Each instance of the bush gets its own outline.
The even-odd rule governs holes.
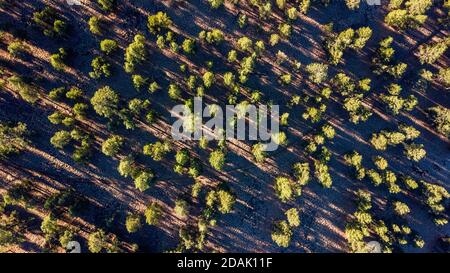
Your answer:
[[[24,123],[19,122],[15,127],[11,126],[1,123],[0,124],[0,158],[8,156],[12,154],[17,154],[23,150],[29,142],[24,138],[28,134],[27,125]]]
[[[100,46],[101,51],[107,53],[105,54],[109,55],[118,49],[118,43],[114,40],[109,39],[105,39],[101,41]]]
[[[116,135],[114,136],[113,136],[104,141],[102,145],[102,151],[105,155],[113,157],[114,156],[118,153],[123,144],[124,140],[122,137]]]
[[[131,213],[127,215],[126,219],[126,223],[125,223],[127,231],[130,233],[134,233],[138,231],[142,227],[141,216],[138,214],[131,214]]]
[[[117,93],[109,86],[105,86],[97,90],[93,96],[90,101],[93,107],[97,114],[103,117],[110,118],[117,114],[118,109],[119,97]]]
[[[50,142],[55,148],[62,149],[71,142],[71,134],[67,131],[62,130],[55,133],[50,140]]]
[[[157,225],[162,214],[162,210],[161,206],[157,203],[152,201],[146,209],[144,215],[145,215],[146,223],[149,225]]]

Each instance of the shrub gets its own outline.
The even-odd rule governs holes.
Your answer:
[[[152,201],[146,209],[144,214],[146,219],[146,223],[149,225],[157,225],[162,214],[162,210],[161,206],[157,203]]]
[[[108,55],[112,53],[118,49],[118,43],[114,40],[109,39],[105,39],[100,42],[100,47],[101,51],[106,53]]]

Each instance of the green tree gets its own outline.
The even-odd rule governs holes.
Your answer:
[[[309,74],[309,78],[312,82],[317,83],[321,83],[327,79],[328,73],[328,67],[326,64],[318,63],[313,63],[306,66],[306,70]]]
[[[174,209],[175,215],[181,218],[184,218],[188,216],[188,203],[184,200],[183,200],[180,199],[175,201],[175,207]]]
[[[442,106],[436,106],[434,107],[428,108],[428,112],[430,116],[437,131],[442,134],[446,136],[450,136],[450,109],[446,108]]]
[[[97,114],[103,117],[110,118],[117,114],[118,108],[119,99],[119,95],[109,86],[105,86],[97,90],[93,96],[90,101],[93,107]]]
[[[105,54],[109,55],[118,49],[118,45],[117,41],[109,39],[105,39],[100,42],[100,47],[101,51],[107,53]]]
[[[152,201],[146,209],[144,214],[146,219],[146,223],[149,225],[157,225],[159,222],[160,217],[161,219],[162,214],[162,210],[161,206],[157,203]]]
[[[0,158],[8,156],[13,154],[17,154],[23,150],[27,146],[28,142],[25,137],[26,137],[28,133],[27,126],[25,123],[19,122],[15,126],[11,126],[0,122]]]
[[[157,161],[161,161],[167,153],[171,151],[170,144],[169,142],[164,142],[158,141],[152,144],[148,144],[144,146],[143,151],[144,154],[150,156],[153,160]]]
[[[218,191],[217,192],[218,206],[218,210],[222,213],[224,214],[229,213],[232,211],[233,206],[235,202],[235,197],[229,192],[224,190],[220,190]]]
[[[288,247],[290,243],[292,235],[292,231],[287,221],[279,221],[275,223],[274,228],[274,229],[271,236],[273,241],[280,247]]]
[[[300,221],[298,209],[296,208],[292,208],[288,210],[285,213],[288,222],[291,227],[297,227],[300,225]]]
[[[128,213],[130,214],[127,214],[125,225],[128,232],[130,233],[134,233],[138,231],[142,227],[141,216],[138,214]]]
[[[406,156],[409,160],[412,160],[417,162],[424,158],[426,155],[426,151],[423,147],[423,144],[405,144],[404,148],[405,148],[404,152]]]
[[[90,252],[94,253],[98,253],[102,251],[107,246],[106,241],[106,235],[104,231],[100,229],[90,234],[88,238],[88,248]]]
[[[97,0],[97,2],[100,6],[101,9],[105,11],[111,11],[115,6],[115,0]]]
[[[124,140],[121,136],[115,135],[107,139],[102,143],[102,151],[105,155],[113,157],[113,156],[117,155],[117,154],[123,145]]]
[[[62,149],[71,142],[71,137],[70,132],[62,130],[55,133],[50,140],[50,142],[55,148]]]
[[[126,49],[125,54],[125,62],[124,67],[126,72],[128,73],[132,73],[135,69],[136,65],[140,64],[141,63],[147,59],[148,53],[145,44],[146,41],[144,36],[140,34],[138,34],[134,36],[134,41],[131,43],[129,45]]]
[[[101,35],[102,33],[101,21],[98,17],[94,16],[91,16],[89,19],[88,23],[90,32],[93,34],[97,35]]]
[[[160,11],[155,14],[149,15],[148,19],[148,23],[147,25],[149,29],[149,31],[153,34],[160,32],[164,29],[168,29],[172,24],[171,18],[164,12]]]
[[[213,168],[219,171],[221,171],[223,168],[225,164],[226,158],[226,154],[221,150],[216,150],[211,153],[209,158],[209,162]]]
[[[8,78],[8,82],[11,87],[12,90],[18,93],[22,99],[29,103],[34,103],[39,99],[39,95],[38,90],[29,84],[24,81],[21,77],[17,76],[12,76]]]
[[[134,180],[135,188],[142,192],[143,192],[150,188],[150,184],[151,182],[154,178],[154,173],[150,170],[142,170],[144,171],[140,171],[138,175],[136,176]]]

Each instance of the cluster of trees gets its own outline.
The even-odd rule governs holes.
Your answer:
[[[331,84],[336,91],[343,97],[343,106],[345,110],[349,113],[350,119],[349,119],[352,123],[357,124],[362,121],[363,122],[367,121],[373,113],[363,103],[364,94],[371,90],[371,80],[367,78],[360,80],[356,82],[351,78],[344,73],[337,73],[331,80]]]
[[[290,243],[293,233],[292,229],[300,226],[300,222],[299,211],[296,207],[289,209],[285,212],[286,220],[279,220],[274,223],[273,230],[271,235],[272,239],[278,246],[283,247],[288,247]]]
[[[416,28],[424,24],[427,18],[426,12],[432,7],[433,1],[431,0],[410,0],[406,1],[394,0],[390,0],[389,6],[390,12],[386,15],[385,19],[385,23],[395,28],[402,29],[412,28]]]
[[[330,63],[337,65],[341,60],[343,56],[344,52],[347,48],[351,48],[357,50],[363,49],[365,45],[372,35],[372,30],[368,27],[362,27],[356,30],[349,28],[339,33],[333,33],[326,39],[325,47],[329,55]]]
[[[400,96],[402,89],[400,85],[392,83],[387,88],[387,94],[381,94],[380,97],[381,101],[387,104],[387,108],[392,114],[397,115],[402,110],[408,111],[412,111],[416,107],[418,103],[418,99],[413,95],[409,95],[408,97],[404,98]]]
[[[399,124],[399,131],[388,131],[384,130],[378,133],[373,134],[370,142],[374,148],[378,150],[383,151],[387,149],[388,145],[395,146],[395,145],[404,144],[404,152],[407,158],[414,161],[418,161],[424,158],[426,154],[426,152],[422,144],[406,143],[404,142],[408,141],[409,142],[419,137],[420,136],[420,132],[412,126],[408,126],[404,124]]]
[[[399,246],[412,242],[414,247],[423,248],[425,243],[421,236],[407,225],[405,219],[402,218],[398,219],[388,226],[385,221],[376,218],[371,210],[372,208],[372,197],[369,191],[359,190],[356,193],[356,201],[357,209],[353,214],[353,219],[347,223],[345,230],[346,235],[351,251],[362,253],[371,251],[366,243],[367,242],[374,239],[382,244],[382,252],[386,253],[390,253]],[[398,215],[403,216],[409,212],[409,208],[405,203],[398,201],[394,201],[392,204],[392,208],[395,214]]]
[[[404,74],[407,68],[407,64],[400,62],[396,62],[394,58],[395,54],[395,50],[392,46],[393,38],[390,36],[380,41],[380,42],[374,58],[372,60],[372,64],[374,73],[378,75],[385,74],[385,73],[399,80]]]
[[[34,12],[32,19],[35,24],[42,29],[44,35],[51,37],[60,37],[65,35],[68,27],[66,22],[58,15],[56,10],[48,6],[40,11]]]

